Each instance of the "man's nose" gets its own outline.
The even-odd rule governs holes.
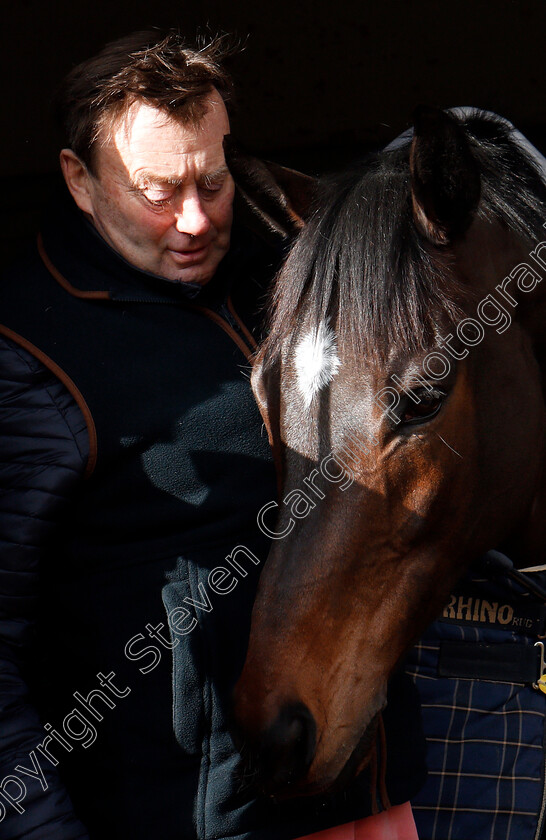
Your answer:
[[[208,232],[211,226],[211,222],[202,205],[199,195],[195,193],[184,197],[175,213],[175,227],[180,232],[195,236],[200,236]]]

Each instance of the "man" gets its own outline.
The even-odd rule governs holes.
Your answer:
[[[259,309],[279,261],[280,247],[269,245],[233,219],[235,185],[224,155],[231,82],[220,64],[221,42],[199,50],[187,48],[177,33],[126,37],[71,71],[58,100],[68,143],[59,157],[68,193],[52,203],[36,247],[6,273],[2,283],[1,458],[4,481],[0,588],[3,740],[0,758],[0,837],[30,840],[188,838],[295,837],[369,814],[368,779],[341,797],[280,805],[239,795],[238,759],[228,727],[230,693],[242,664],[254,588],[268,547],[254,520],[259,509],[276,495],[270,452],[244,371],[261,330]],[[405,801],[423,778],[420,756],[417,770],[404,766],[394,801]],[[286,230],[269,216],[270,228]],[[298,218],[284,207],[284,219]]]

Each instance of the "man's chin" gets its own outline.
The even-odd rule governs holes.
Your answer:
[[[210,281],[214,275],[222,258],[225,253],[217,254],[206,254],[203,260],[188,261],[188,265],[179,259],[178,255],[168,251],[162,261],[161,268],[159,275],[172,282],[183,283],[191,283],[204,285]]]
[[[183,267],[170,265],[166,266],[164,262],[158,275],[171,282],[180,283],[188,283],[204,285],[210,281],[214,275],[216,265],[213,269],[204,265],[198,265]]]
[[[212,278],[213,274],[211,273],[203,275],[189,276],[186,272],[182,272],[177,276],[166,277],[165,279],[172,281],[170,282],[181,283],[179,284],[185,283],[199,285],[203,286],[209,282]]]

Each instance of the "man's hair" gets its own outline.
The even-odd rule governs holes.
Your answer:
[[[56,114],[65,133],[65,142],[85,164],[93,172],[94,150],[98,139],[107,137],[114,124],[124,115],[135,101],[142,101],[160,109],[184,123],[199,123],[206,111],[205,98],[216,88],[227,105],[232,93],[232,79],[222,65],[223,61],[234,49],[225,36],[216,37],[200,48],[189,46],[178,31],[172,30],[162,33],[155,30],[134,33],[107,44],[98,54],[75,67],[66,77],[57,92],[55,103]]]

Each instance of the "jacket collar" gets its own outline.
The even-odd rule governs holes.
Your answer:
[[[193,283],[175,283],[134,267],[109,246],[74,203],[67,190],[63,187],[54,199],[44,222],[39,240],[39,249],[43,260],[50,271],[66,290],[78,297],[124,302],[160,303],[187,302],[209,306],[227,297],[235,263],[239,266],[245,250],[243,246],[244,232],[234,223],[230,250],[220,264],[214,277],[204,286]]]

